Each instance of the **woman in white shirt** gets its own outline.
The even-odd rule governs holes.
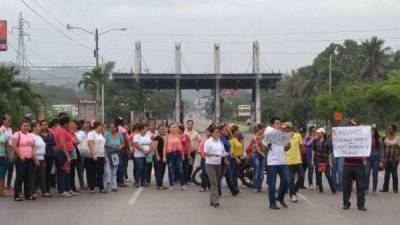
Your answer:
[[[95,187],[97,184],[100,190],[100,193],[107,193],[107,191],[104,187],[103,178],[104,173],[105,155],[105,139],[102,133],[102,127],[100,121],[94,121],[92,124],[92,131],[88,133],[88,139],[87,137],[89,149],[93,157],[85,159],[85,163],[87,171],[88,184],[90,189],[90,193],[95,193]]]
[[[211,137],[205,142],[204,149],[204,154],[206,158],[206,169],[210,184],[210,205],[216,207],[220,206],[219,201],[218,180],[220,176],[221,172],[221,166],[222,158],[225,152],[224,146],[220,140],[220,136],[219,129],[216,127],[212,126],[208,129],[211,133]]]
[[[34,182],[33,189],[33,195],[36,199],[36,193],[35,193],[38,187],[40,187],[41,191],[42,197],[51,197],[52,195],[45,190],[47,190],[46,185],[46,165],[45,160],[46,148],[46,144],[41,136],[40,137],[41,131],[41,127],[39,123],[35,122],[31,123],[32,129],[32,134],[34,138],[35,146],[35,157],[36,155],[35,164],[35,170],[33,182]]]
[[[143,186],[144,187],[149,186],[146,182],[146,156],[152,153],[151,152],[150,146],[152,141],[150,136],[146,135],[147,131],[147,129],[144,124],[139,124],[137,127],[138,133],[133,138],[134,154],[134,158],[136,170],[135,179],[135,187]]]

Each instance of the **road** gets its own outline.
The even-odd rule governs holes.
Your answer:
[[[307,225],[312,224],[325,225],[374,225],[379,224],[383,225],[396,224],[400,221],[400,195],[391,193],[380,193],[376,196],[368,195],[366,205],[369,211],[365,212],[358,211],[355,206],[355,193],[353,193],[353,207],[348,211],[342,211],[341,206],[341,193],[334,195],[328,192],[321,194],[311,190],[301,190],[299,203],[289,203],[289,208],[277,211],[269,210],[266,193],[255,194],[249,189],[241,186],[241,195],[232,198],[225,186],[223,196],[221,200],[221,207],[216,209],[209,206],[209,193],[199,193],[199,186],[189,186],[189,190],[185,192],[179,191],[156,191],[153,183],[150,188],[121,188],[120,192],[106,194],[82,192],[80,196],[66,199],[58,197],[50,199],[39,199],[35,201],[14,202],[11,198],[0,198],[0,225],[91,225],[124,225],[137,224],[154,225],[158,224],[169,225],[239,225],[250,224]]]

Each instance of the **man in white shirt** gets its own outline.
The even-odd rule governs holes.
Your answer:
[[[201,137],[199,133],[194,129],[194,121],[192,120],[188,120],[186,123],[186,128],[185,133],[190,136],[191,140],[191,145],[190,152],[188,160],[189,160],[188,171],[189,177],[188,181],[192,180],[190,179],[193,171],[193,165],[196,157],[196,153],[200,142],[201,141]]]
[[[262,141],[263,145],[267,146],[268,151],[267,160],[267,170],[268,192],[270,207],[272,209],[278,210],[281,209],[277,206],[276,201],[279,201],[282,207],[287,208],[288,207],[284,199],[286,193],[288,188],[289,178],[289,172],[288,168],[286,164],[285,153],[290,147],[290,143],[284,146],[268,143],[265,137]],[[270,126],[275,129],[281,130],[293,127],[292,124],[287,122],[282,124],[279,118],[274,117],[270,121]],[[280,179],[279,192],[277,197],[275,191],[277,174]]]

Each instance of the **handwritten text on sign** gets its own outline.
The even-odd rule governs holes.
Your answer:
[[[352,157],[350,156],[359,157],[366,157],[370,156],[371,146],[371,126],[357,126],[355,127],[334,127],[332,130],[332,139],[334,155],[336,157]]]
[[[265,131],[264,134],[263,143],[264,145],[268,145],[269,143],[280,146],[286,146],[289,142],[293,134],[292,132],[286,133],[288,132],[283,132],[277,129],[268,126]]]

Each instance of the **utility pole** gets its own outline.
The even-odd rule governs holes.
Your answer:
[[[94,55],[96,59],[96,68],[98,69],[100,68],[99,61],[99,38],[100,36],[109,32],[118,30],[121,31],[126,31],[127,29],[128,28],[124,28],[110,29],[103,32],[99,33],[97,28],[96,28],[94,33],[89,31],[85,29],[84,28],[71,26],[70,24],[67,24],[67,29],[77,29],[93,35],[95,39],[95,46]],[[101,86],[99,80],[97,83],[96,93],[96,97],[97,111],[99,111],[98,103],[100,100],[101,104],[101,122],[105,123],[104,122],[104,82],[101,82]],[[100,89],[101,87],[101,101],[100,98]]]
[[[329,95],[333,94],[332,93],[332,54],[330,54],[329,69]]]
[[[25,34],[24,28],[25,30],[26,25],[30,26],[29,22],[23,18],[22,12],[21,11],[19,15],[18,26],[12,28],[13,30],[16,29],[18,30],[18,51],[17,53],[16,62],[19,68],[20,74],[23,78],[24,79],[28,79],[29,85],[30,83],[30,76],[27,70],[28,65],[27,62],[25,44],[25,37],[30,35],[26,33]]]

